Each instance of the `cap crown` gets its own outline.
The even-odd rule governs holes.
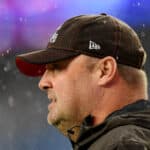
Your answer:
[[[51,48],[69,50],[78,51],[84,54],[85,54],[97,57],[112,56],[116,59],[118,63],[121,63],[139,68],[143,65],[145,61],[144,56],[146,56],[146,54],[138,37],[134,30],[125,23],[118,19],[114,17],[106,15],[107,14],[102,14],[100,15],[83,15],[74,17],[68,20],[54,33],[53,37],[56,37],[55,41],[49,43],[47,48]]]

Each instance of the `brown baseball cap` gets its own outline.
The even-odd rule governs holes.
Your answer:
[[[128,25],[122,21],[112,16],[103,13],[98,15],[82,15],[74,17],[68,20],[61,26],[60,26],[52,36],[49,41],[46,49],[30,52],[16,56],[16,64],[20,71],[26,75],[31,76],[39,76],[43,74],[45,70],[45,65],[51,63],[67,59],[78,55],[83,54],[93,57],[102,58],[106,56],[111,56],[115,58],[117,63],[126,65],[140,69],[142,68],[145,62],[146,58],[146,53],[135,31]]]

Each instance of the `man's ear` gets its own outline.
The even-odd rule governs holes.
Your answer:
[[[117,65],[116,61],[113,57],[109,56],[105,57],[99,60],[101,61],[98,62],[97,69],[99,77],[98,82],[99,85],[105,85],[111,83],[115,79],[117,71]]]

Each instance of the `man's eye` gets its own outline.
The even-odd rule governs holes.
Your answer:
[[[53,64],[52,67],[52,68],[56,70],[61,68],[61,66],[57,64]]]
[[[48,70],[57,70],[61,69],[61,66],[58,64],[51,64],[46,67]]]

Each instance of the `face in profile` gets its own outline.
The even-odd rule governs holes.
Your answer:
[[[94,89],[93,82],[93,76],[89,69],[87,68],[87,64],[89,60],[88,56],[82,55],[80,55],[72,59],[59,62],[51,64],[46,65],[46,70],[41,79],[39,83],[39,86],[41,90],[45,90],[47,93],[48,98],[51,102],[48,106],[49,113],[47,118],[49,123],[53,125],[58,126],[62,123],[67,124],[65,125],[71,126],[78,123],[78,122],[82,122],[83,118],[87,116],[89,113],[91,109],[92,105],[92,98]]]

